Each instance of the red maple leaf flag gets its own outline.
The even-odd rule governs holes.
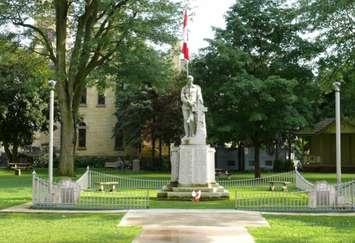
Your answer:
[[[185,10],[184,13],[184,20],[183,37],[183,41],[182,50],[181,50],[184,56],[185,61],[186,60],[189,60],[189,56],[188,39],[188,19],[187,10]]]

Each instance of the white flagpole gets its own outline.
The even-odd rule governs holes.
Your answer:
[[[189,75],[189,60],[186,60],[186,64],[187,78]]]

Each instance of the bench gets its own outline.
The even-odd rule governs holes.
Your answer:
[[[120,161],[116,161],[112,162],[105,162],[105,168],[112,168],[116,169],[122,167],[122,162]]]
[[[275,191],[275,187],[276,185],[280,185],[283,191],[288,191],[288,187],[287,189],[288,184],[292,183],[291,182],[285,181],[271,181],[269,182],[270,184],[270,191]]]
[[[21,174],[21,170],[28,170],[32,168],[32,165],[29,163],[10,163],[8,164],[10,168],[11,169],[15,171],[15,175],[16,175],[20,176]]]
[[[115,191],[116,189],[116,185],[118,185],[118,182],[96,182],[96,186],[97,185],[99,189],[97,190],[102,191]],[[107,190],[104,189],[109,189]]]
[[[228,170],[224,169],[215,169],[215,176],[218,177],[226,176],[229,180],[230,178],[230,174]]]

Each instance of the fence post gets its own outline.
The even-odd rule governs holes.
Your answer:
[[[32,204],[34,205],[36,201],[36,192],[37,190],[35,181],[36,177],[36,173],[34,169],[32,173]]]
[[[351,188],[351,192],[352,204],[352,208],[355,209],[354,199],[355,195],[355,190],[354,192],[355,185],[353,181]]]
[[[91,175],[89,166],[88,165],[86,169],[87,175],[87,186],[88,184],[87,189],[91,189],[92,185],[91,187]]]
[[[237,190],[235,190],[235,201],[234,206],[236,210],[237,208]]]

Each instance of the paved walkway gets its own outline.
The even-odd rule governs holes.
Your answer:
[[[175,242],[194,243],[210,243],[214,242],[233,243],[237,242],[250,243],[254,242],[254,240],[245,227],[253,227],[268,226],[267,221],[262,217],[260,213],[250,212],[242,212],[226,210],[178,210],[171,209],[167,210],[130,210],[122,219],[119,226],[143,226],[143,231],[134,241],[134,243],[171,243]]]
[[[15,213],[69,213],[67,214],[74,213],[85,213],[94,214],[101,213],[105,214],[118,213],[125,213],[132,210],[75,210],[43,209],[31,209],[32,203],[30,202],[26,203],[7,208],[3,209],[0,209],[0,212]],[[206,213],[211,212],[228,213],[230,214],[239,212],[248,213],[248,211],[244,211],[232,209],[142,209],[140,210],[135,210],[138,211],[163,212],[168,213],[172,211],[177,212],[186,212],[190,213],[199,212]],[[298,215],[321,216],[355,216],[355,212],[335,212],[323,213],[319,212],[315,213],[310,213],[304,212],[306,213],[292,212],[259,212],[263,214],[288,215]]]

